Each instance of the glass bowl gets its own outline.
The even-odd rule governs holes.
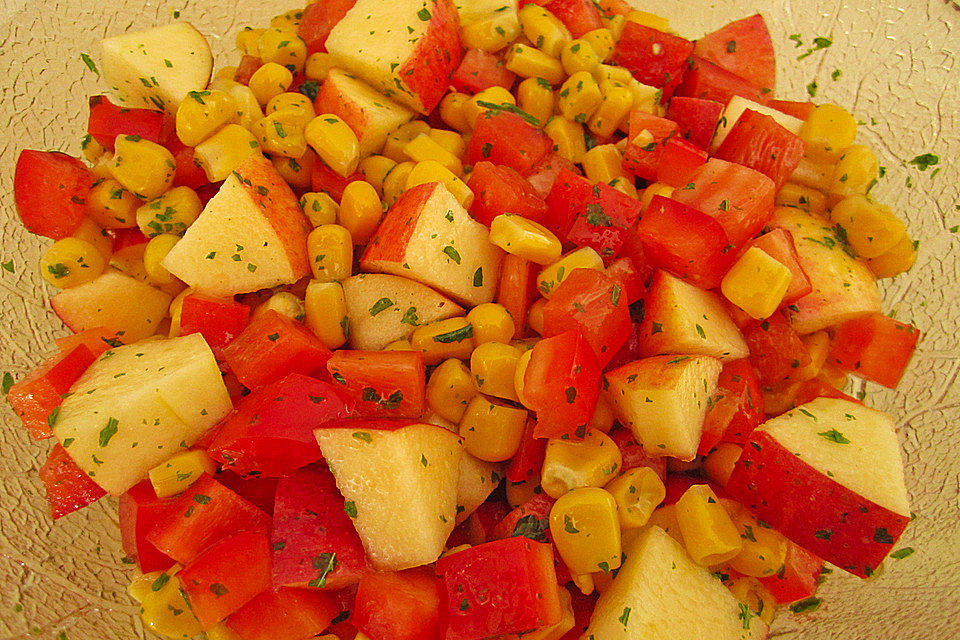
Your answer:
[[[894,414],[898,423],[915,519],[899,544],[916,550],[904,560],[889,559],[877,577],[865,582],[834,570],[821,589],[822,605],[816,612],[797,615],[784,611],[773,628],[773,638],[921,640],[960,637],[960,530],[958,523],[960,460],[955,453],[960,421],[960,349],[958,345],[960,248],[960,85],[957,81],[960,18],[957,3],[947,0],[721,0],[711,2],[662,0],[640,7],[667,16],[680,34],[693,39],[730,21],[760,11],[766,16],[778,55],[778,97],[801,100],[816,88],[815,100],[837,102],[861,119],[860,140],[875,150],[887,172],[873,192],[906,219],[911,236],[919,240],[919,257],[911,273],[883,282],[884,311],[921,328],[924,334],[912,364],[896,392],[866,384],[867,403]],[[97,57],[100,37],[170,22],[177,11],[209,37],[220,65],[235,63],[234,34],[244,25],[264,26],[272,15],[296,6],[298,2],[181,0],[177,1],[4,0],[0,5],[0,209],[4,261],[13,260],[14,272],[0,271],[0,369],[19,378],[49,352],[52,339],[66,332],[47,305],[48,294],[34,268],[47,241],[28,234],[17,220],[12,197],[13,164],[21,148],[58,149],[77,155],[86,120],[87,96],[105,91],[105,84],[81,62],[81,52]],[[2,410],[0,508],[0,638],[128,639],[150,637],[134,614],[138,609],[124,591],[134,568],[122,562],[115,500],[109,498],[52,524],[37,473],[50,443],[32,442],[4,402]],[[940,164],[923,171],[909,161],[924,152],[939,155]],[[829,38],[833,45],[797,61],[817,36]]]

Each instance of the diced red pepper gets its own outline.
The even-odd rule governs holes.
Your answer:
[[[784,229],[775,229],[752,240],[746,247],[758,247],[790,270],[792,278],[787,291],[783,299],[782,305],[788,304],[812,292],[812,286],[801,264],[791,232]]]
[[[104,148],[113,151],[117,135],[136,136],[161,145],[167,135],[164,129],[167,122],[163,111],[116,106],[104,95],[90,96],[89,103],[88,134]]]
[[[355,626],[368,637],[380,640],[436,640],[442,637],[443,631],[441,612],[443,594],[441,581],[426,567],[397,572],[368,573],[361,577],[351,618]]]
[[[33,438],[38,440],[53,437],[52,426],[56,418],[55,412],[62,402],[63,396],[91,364],[95,361],[96,357],[84,343],[78,343],[67,351],[62,351],[43,362],[10,388],[7,394],[7,400]]]
[[[754,85],[747,80],[709,61],[694,55],[685,74],[683,82],[676,88],[676,95],[716,101],[726,105],[733,96],[737,95],[762,104],[767,103],[768,95],[761,87]]]
[[[497,302],[505,308],[511,314],[515,325],[514,338],[521,338],[526,334],[528,313],[531,306],[538,296],[536,285],[536,278],[539,266],[522,258],[506,253],[501,263],[499,285],[497,289]]]
[[[580,331],[569,331],[562,334],[541,340],[534,346],[531,358],[524,377],[523,393],[526,405],[537,413],[537,422],[533,437],[564,437],[582,439],[585,435],[586,426],[594,412],[600,389],[600,369],[592,348]]]
[[[278,478],[258,476],[241,476],[228,469],[221,469],[215,476],[216,480],[246,500],[272,517],[275,504],[275,496]]]
[[[548,210],[544,200],[528,181],[515,170],[506,166],[498,166],[488,161],[482,161],[475,164],[467,182],[476,197],[470,208],[471,216],[488,227],[496,216],[507,212],[519,215],[540,223]]]
[[[562,613],[551,545],[538,543],[522,537],[490,542],[442,557],[437,561],[436,568],[443,581],[446,595],[447,640],[474,640],[507,633],[513,633],[550,626],[560,621]]]
[[[574,38],[579,38],[586,33],[593,30],[603,28],[598,9],[591,0],[550,0],[542,5],[542,6],[560,20],[567,28]]]
[[[621,452],[622,458],[621,471],[625,472],[633,468],[648,467],[654,470],[661,479],[665,481],[666,475],[666,456],[652,457],[647,454],[637,440],[635,435],[627,428],[617,424],[611,430],[608,435],[617,445]]]
[[[767,319],[750,323],[742,329],[743,336],[750,350],[750,362],[758,372],[761,382],[767,385],[775,385],[785,380],[795,371],[810,365],[811,357],[806,347],[789,322],[779,313],[775,313]]]
[[[471,49],[466,51],[459,66],[451,78],[451,84],[459,91],[474,94],[491,87],[498,86],[510,90],[516,77],[515,74],[506,69],[502,60],[497,56],[480,49]]]
[[[160,519],[169,511],[174,499],[157,497],[152,485],[148,480],[144,480],[130,489],[119,497],[118,515],[123,551],[131,558],[136,560],[137,566],[142,573],[148,573],[154,571],[164,571],[170,568],[175,562],[146,539],[149,533]]]
[[[818,376],[810,380],[805,381],[795,386],[791,403],[792,407],[800,406],[820,397],[837,398],[847,400],[859,404],[863,404],[861,401],[844,393],[831,384],[820,376]]]
[[[224,348],[223,355],[230,369],[247,388],[254,388],[278,380],[291,373],[310,374],[323,368],[331,354],[330,350],[311,332],[301,324],[273,310],[269,310],[262,314],[258,314],[243,331]]]
[[[802,120],[806,121],[816,107],[815,103],[807,101],[805,102],[780,100],[772,99],[768,101],[767,105],[782,112]]]
[[[142,233],[138,227],[133,228],[111,229],[107,233],[113,237],[113,243],[112,252],[116,253],[128,248],[149,242],[149,239]]]
[[[323,161],[318,161],[314,163],[311,175],[311,187],[313,191],[318,192],[323,191],[328,193],[332,198],[338,202],[342,199],[344,190],[349,183],[354,181],[363,180],[364,176],[360,173],[356,172],[345,178],[331,169]]]
[[[632,21],[627,21],[615,49],[614,61],[617,65],[627,68],[635,78],[644,84],[661,88],[663,92],[661,102],[667,102],[683,79],[687,68],[687,61],[694,49],[694,43],[680,37],[651,28]]]
[[[646,278],[652,271],[652,267],[645,265],[640,269],[630,257],[620,257],[613,261],[606,269],[606,275],[618,281],[621,285],[627,304],[632,304],[641,298],[646,289]]]
[[[207,343],[218,357],[222,355],[222,349],[241,333],[249,323],[250,307],[230,299],[223,299],[199,293],[192,293],[183,298],[180,323],[180,335],[188,335],[194,333],[201,333]]]
[[[778,190],[786,183],[806,153],[806,143],[769,116],[747,108],[739,118],[715,153],[715,157],[742,165],[758,171],[771,179]]]
[[[574,616],[574,627],[557,640],[579,640],[588,627],[599,595],[595,592],[589,595],[585,595],[576,587],[568,588],[571,598],[571,604]]]
[[[582,176],[582,172],[578,166],[566,158],[556,153],[551,153],[524,175],[541,197],[545,198],[549,195],[558,176],[563,169]]]
[[[666,117],[677,124],[679,134],[686,140],[703,149],[708,148],[716,130],[717,124],[724,109],[725,105],[718,101],[682,96],[674,96],[671,100],[667,110]]]
[[[547,440],[533,436],[537,421],[531,418],[526,422],[521,440],[521,444],[516,453],[509,461],[505,474],[508,481],[515,483],[539,479],[545,455]]]
[[[55,343],[62,354],[71,351],[78,345],[82,344],[86,346],[96,358],[111,348],[122,346],[123,342],[115,332],[101,327],[94,327],[75,334],[71,334],[55,339]]]
[[[173,187],[184,186],[197,190],[210,184],[204,169],[196,160],[194,147],[190,147],[183,144],[176,135],[168,137],[165,145],[174,157],[176,167],[174,180],[172,184]]]
[[[147,540],[162,552],[182,564],[190,563],[206,548],[233,533],[268,528],[270,523],[269,516],[210,476],[204,475],[179,496],[148,534]]]
[[[29,150],[22,150],[18,158],[14,178],[14,199],[18,214],[25,227],[33,233],[56,240],[71,236],[84,219],[86,210],[86,200],[93,182],[93,176],[81,161],[64,153]]]
[[[425,403],[425,372],[421,353],[412,351],[365,351],[337,350],[325,365],[335,383],[343,387],[336,387],[347,397],[354,401],[357,414],[364,417],[418,418],[423,414]]]
[[[852,319],[842,323],[836,330],[828,358],[842,370],[890,388],[896,388],[913,354],[920,332],[917,328],[880,314]]]
[[[306,640],[314,637],[326,629],[339,612],[336,602],[330,595],[310,589],[300,589],[284,587],[276,587],[260,594],[227,618],[226,626],[239,636],[240,640],[275,640],[280,637],[286,640]]]
[[[698,455],[705,455],[721,441],[743,444],[752,432],[765,418],[762,393],[759,379],[748,359],[743,359],[726,363],[721,371],[715,400],[708,410],[699,447]]]
[[[649,181],[657,180],[657,172],[661,157],[666,141],[676,135],[679,129],[675,122],[644,112],[635,108],[630,114],[628,142],[624,152],[622,164],[624,170]],[[638,137],[643,137],[642,145],[637,141]],[[646,131],[650,137],[640,135]]]
[[[368,570],[364,549],[332,474],[324,465],[313,465],[280,479],[277,488],[271,542],[273,569],[273,584],[336,590],[357,582]]]
[[[645,289],[652,275],[656,269],[647,257],[640,239],[636,231],[636,225],[624,236],[624,241],[618,254],[618,258],[626,258],[632,261],[633,265],[638,273],[637,277],[643,284],[643,289]],[[614,265],[612,264],[608,266],[608,272]]]
[[[257,56],[243,54],[241,58],[234,76],[234,81],[244,85],[248,85],[251,77],[263,64],[262,60]]]
[[[602,371],[606,373],[641,358],[640,351],[640,341],[638,333],[639,327],[639,323],[631,322],[631,329],[626,341],[603,368]]]
[[[308,55],[318,52],[325,52],[325,42],[333,28],[355,4],[356,0],[325,0],[324,2],[312,3],[308,4],[304,10],[297,31],[298,35],[306,42]]]
[[[775,598],[778,604],[787,604],[813,596],[816,592],[824,563],[822,559],[793,542],[788,541],[785,562],[781,570],[775,575],[758,579]]]
[[[106,492],[78,467],[62,445],[57,443],[51,451],[47,460],[39,471],[39,476],[46,489],[46,495],[51,515],[54,520],[87,506],[104,496]]]
[[[502,518],[488,533],[488,540],[499,540],[514,537],[523,537],[540,542],[549,540],[549,515],[555,500],[544,492],[535,495],[526,502],[507,512]]]
[[[697,40],[694,50],[695,55],[710,61],[760,87],[772,92],[775,87],[775,73],[776,69],[773,45],[765,20],[759,13],[755,15],[735,21]]]
[[[688,179],[695,169],[707,162],[708,156],[707,152],[694,144],[679,137],[675,136],[664,142],[659,163],[657,167],[656,180],[676,188],[686,186]]]
[[[211,546],[185,567],[178,575],[183,590],[192,610],[205,631],[242,607],[261,593],[271,588],[269,539],[266,530],[242,531]]]
[[[464,524],[467,525],[467,543],[475,546],[484,542],[495,539],[494,532],[498,526],[511,511],[510,507],[504,500],[492,498],[484,502],[472,513]]]
[[[545,133],[519,115],[506,111],[489,111],[477,118],[467,149],[465,162],[472,166],[486,159],[496,165],[506,165],[523,174],[529,171],[550,153],[553,147],[553,142]]]
[[[641,207],[638,201],[605,184],[593,182],[562,168],[547,199],[548,215],[542,223],[562,240],[581,246],[594,248],[607,264],[613,261],[623,243],[628,231],[640,215]]]

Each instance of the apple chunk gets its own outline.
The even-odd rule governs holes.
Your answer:
[[[765,638],[768,630],[766,625],[744,605],[707,569],[694,563],[681,545],[660,527],[650,526],[626,549],[626,559],[612,583],[601,595],[582,638],[665,640],[744,640]]]
[[[201,293],[223,297],[295,282],[310,272],[306,247],[306,240],[310,226],[290,188],[270,162],[260,154],[252,154],[226,180],[182,238],[164,258],[163,265],[173,274]]]
[[[105,79],[115,88],[120,102],[129,107],[161,109],[172,115],[189,92],[207,89],[213,66],[213,57],[208,43],[201,33],[189,23],[178,22],[141,31],[125,33],[102,40],[100,66]]]
[[[605,374],[605,391],[619,421],[630,428],[647,454],[654,457],[671,456],[687,461],[692,460],[697,454],[709,400],[716,389],[722,365],[720,361],[708,356],[657,356],[631,362]]]
[[[434,182],[420,185],[408,190],[390,209],[361,258],[360,265],[364,271],[387,273],[407,277],[432,287],[463,305],[471,306],[492,301],[497,289],[502,250],[489,242],[489,230],[470,216],[443,184]]]
[[[186,337],[137,343],[106,351],[75,383],[61,405],[53,427],[55,435],[80,468],[107,492],[118,496],[140,481],[150,469],[176,453],[190,447],[210,428],[231,410],[232,404],[213,353],[199,333]]]
[[[355,526],[374,568],[384,571],[395,571],[431,563],[438,558],[455,524],[458,486],[462,448],[459,437],[446,429],[429,424],[415,424],[392,431],[357,428],[322,428],[315,431],[317,441],[345,499],[356,505]]]
[[[750,437],[726,487],[729,493],[793,541],[826,560],[858,576],[869,577],[888,554],[911,518],[899,448],[893,421],[885,414],[849,400],[834,398],[819,398],[761,424]]]

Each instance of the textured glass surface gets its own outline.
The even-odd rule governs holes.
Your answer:
[[[759,10],[766,16],[778,54],[778,97],[805,100],[809,82],[817,81],[816,100],[838,102],[861,118],[860,140],[874,149],[888,172],[873,192],[907,220],[910,233],[919,241],[919,259],[910,274],[884,283],[884,310],[925,331],[918,353],[897,392],[867,384],[867,402],[896,416],[907,467],[907,481],[917,517],[900,544],[917,550],[905,560],[888,560],[878,578],[865,582],[834,571],[822,588],[823,605],[817,612],[800,616],[783,613],[773,635],[789,639],[912,640],[960,637],[960,558],[958,429],[960,400],[958,329],[960,297],[957,293],[960,235],[950,230],[960,224],[960,85],[957,81],[960,14],[955,3],[942,0],[737,0],[716,2],[659,0],[641,7],[668,16],[681,35],[691,38]],[[2,262],[13,259],[16,273],[0,272],[0,369],[20,377],[51,349],[51,339],[65,332],[46,301],[48,294],[34,268],[47,241],[27,234],[16,219],[11,191],[14,159],[21,148],[58,149],[77,154],[85,125],[87,96],[105,88],[81,60],[81,51],[96,56],[100,37],[171,21],[175,10],[209,36],[220,65],[235,62],[234,33],[244,25],[264,26],[270,16],[299,4],[272,0],[222,2],[187,0],[0,0],[0,224],[3,239]],[[106,500],[52,524],[36,473],[50,445],[31,441],[4,403],[0,413],[0,638],[56,638],[61,629],[73,640],[149,638],[133,615],[136,610],[124,590],[133,568],[121,563],[115,500]],[[922,173],[908,161],[927,151],[939,155],[941,164]],[[832,46],[797,62],[815,36],[830,37]],[[797,49],[790,35],[799,34],[805,45]]]

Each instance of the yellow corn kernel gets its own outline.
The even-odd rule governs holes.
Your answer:
[[[547,298],[540,298],[531,305],[528,311],[527,326],[540,335],[543,336],[543,308],[547,302]]]
[[[806,348],[811,360],[806,366],[794,369],[788,377],[789,380],[799,382],[810,380],[816,377],[820,372],[826,360],[830,347],[830,335],[825,331],[818,331],[813,333],[801,336],[801,340]]]
[[[611,83],[606,83],[602,88],[603,97],[599,106],[588,121],[588,128],[595,136],[608,137],[612,135],[628,117],[629,112],[633,108],[634,98],[629,88]]]
[[[684,544],[677,517],[676,504],[671,504],[662,506],[654,510],[647,522],[647,526],[658,526],[681,544]]]
[[[386,177],[398,163],[395,161],[382,155],[371,155],[362,159],[358,165],[358,171],[364,176],[364,180],[373,186],[381,197],[383,196],[383,184]]]
[[[406,189],[407,182],[416,164],[411,161],[405,161],[395,166],[386,176],[383,183],[383,203],[388,208],[394,204],[403,194]]]
[[[805,156],[791,175],[790,181],[825,193],[829,190],[833,177],[834,165],[823,161],[816,160],[809,156]]]
[[[777,609],[777,601],[765,586],[754,577],[739,577],[725,583],[735,597],[757,615],[768,626],[773,622]]]
[[[559,260],[561,254],[562,246],[559,240],[552,232],[542,225],[516,214],[506,213],[495,217],[491,223],[489,241],[509,253],[541,265],[551,264]]]
[[[466,317],[473,327],[473,339],[475,346],[490,342],[506,343],[510,342],[515,332],[515,322],[511,315],[502,305],[495,303],[482,303],[469,311]]]
[[[171,234],[161,234],[152,238],[145,246],[143,256],[143,265],[149,280],[159,285],[172,284],[178,280],[161,264],[163,260],[176,243],[180,240],[179,236]]]
[[[89,162],[93,163],[103,156],[106,151],[104,147],[95,139],[91,135],[87,134],[82,138],[81,147],[84,156]]]
[[[605,144],[596,146],[587,151],[582,158],[582,164],[587,179],[594,183],[601,182],[607,184],[616,178],[625,176],[622,167],[622,155],[613,144]]]
[[[169,338],[179,337],[180,333],[180,324],[183,301],[185,297],[194,291],[190,288],[186,288],[172,299],[168,312],[170,321]]]
[[[611,187],[632,198],[639,199],[639,195],[631,179],[627,177],[617,177],[609,183]]]
[[[314,118],[307,126],[304,133],[307,142],[330,168],[343,177],[349,177],[356,169],[360,159],[359,141],[356,135],[344,121],[334,114],[321,114]]]
[[[459,423],[459,434],[463,441],[464,450],[480,460],[491,462],[499,462],[507,460],[515,455],[521,443],[524,429],[527,419],[527,411],[487,397],[477,393],[469,403]]]
[[[322,282],[340,281],[350,276],[352,272],[353,256],[353,243],[350,231],[343,226],[336,224],[326,224],[317,227],[311,231],[307,238],[307,250],[314,278]]]
[[[513,509],[542,493],[542,489],[539,485],[539,478],[535,478],[516,482],[507,481],[506,486],[506,495],[508,503]]]
[[[581,71],[573,74],[563,83],[559,92],[557,104],[561,114],[568,120],[580,123],[585,122],[600,105],[603,100],[603,95],[597,82],[589,72]]]
[[[792,183],[787,183],[777,192],[774,203],[778,206],[785,206],[797,208],[806,211],[815,215],[823,215],[826,210],[827,203],[825,195],[821,192],[803,185]]]
[[[545,457],[541,473],[541,486],[550,497],[558,498],[573,489],[580,487],[601,487],[615,477],[622,463],[622,458],[620,450],[610,437],[597,430],[587,429],[583,441],[556,439],[550,439],[547,444]]]
[[[774,575],[785,563],[787,544],[786,537],[768,526],[760,524],[756,517],[745,508],[739,507],[733,512],[732,517],[741,538],[742,548],[739,554],[728,561],[728,565],[744,575],[756,577],[765,577]]]
[[[411,141],[419,135],[429,133],[430,127],[425,121],[419,120],[415,120],[399,127],[388,135],[382,151],[382,155],[387,157],[398,163],[406,162],[408,158],[404,151],[404,147]]]
[[[303,16],[303,9],[293,9],[277,15],[271,18],[269,25],[274,28],[286,28],[296,31],[300,23]]]
[[[847,241],[861,258],[875,258],[892,249],[906,233],[906,228],[903,222],[894,215],[889,207],[876,202],[864,195],[857,194],[845,198],[835,205],[830,213],[830,218],[845,229]]]
[[[131,228],[137,225],[136,213],[141,204],[140,200],[127,190],[117,181],[112,178],[108,178],[97,181],[86,197],[86,214],[99,226],[110,229],[123,228]]]
[[[176,132],[178,137],[183,144],[189,146],[195,146],[211,135],[218,129],[224,125],[238,121],[237,105],[232,96],[222,90],[196,91],[188,93],[187,97],[180,103],[176,115]]]
[[[620,14],[608,15],[601,11],[601,22],[605,28],[609,30],[615,42],[618,42],[620,38],[626,22],[626,16]]]
[[[296,158],[279,155],[274,155],[270,160],[282,178],[292,187],[300,189],[309,189],[312,185],[312,174],[315,163],[319,161],[315,153],[310,149],[306,149],[303,155]]]
[[[157,497],[161,498],[173,496],[183,491],[190,486],[205,473],[211,475],[216,471],[216,467],[212,459],[200,448],[179,453],[153,468],[149,472],[149,478]]]
[[[888,278],[893,277],[910,269],[915,261],[917,255],[916,246],[908,234],[904,234],[900,241],[892,248],[880,256],[865,260],[868,266],[877,278]]]
[[[590,31],[582,35],[581,39],[589,44],[591,48],[597,55],[600,62],[606,62],[612,57],[614,49],[614,40],[612,32],[606,28],[598,28]]]
[[[348,230],[355,245],[365,245],[378,227],[383,214],[382,204],[379,196],[373,186],[363,180],[356,180],[347,185],[342,195],[338,217],[338,223]]]
[[[331,349],[335,349],[344,345],[347,341],[349,329],[349,321],[343,289],[339,282],[330,282],[312,279],[306,288],[304,300],[304,320],[306,325],[318,338],[324,345]]]
[[[586,152],[586,146],[583,125],[560,116],[555,116],[547,121],[544,130],[554,143],[554,151],[571,162],[579,163]]]
[[[606,64],[601,64],[594,68],[592,74],[598,84],[611,83],[625,86],[629,86],[633,79],[631,73],[623,67]]]
[[[459,132],[440,129],[431,129],[427,135],[441,147],[459,159],[462,159],[466,151],[466,143],[462,135]]]
[[[669,20],[660,16],[645,11],[635,10],[628,13],[625,17],[626,21],[634,22],[657,30],[666,32],[670,29],[669,24]]]
[[[322,52],[317,52],[309,55],[305,62],[304,69],[304,74],[307,79],[316,82],[324,82],[330,69],[337,66],[335,58],[330,53]]]
[[[259,152],[259,144],[250,132],[240,125],[227,125],[195,148],[195,159],[204,170],[207,177],[212,183],[224,180],[251,154]]]
[[[471,96],[467,94],[458,92],[450,92],[444,96],[439,106],[439,112],[441,120],[450,127],[461,133],[467,133],[471,130],[472,126],[465,116],[464,109],[465,104],[470,100]]]
[[[463,166],[461,160],[456,156],[448,151],[427,134],[420,134],[404,146],[404,154],[411,160],[418,162],[430,160],[438,163],[459,177],[463,177]]]
[[[461,37],[465,47],[479,49],[489,52],[495,52],[501,50],[517,38],[521,32],[521,27],[516,12],[509,11],[495,12],[481,18],[464,22],[461,29]]]
[[[275,63],[283,66],[295,74],[303,70],[307,56],[307,47],[305,42],[298,36],[295,28],[279,28],[273,27],[265,31],[260,37],[257,44],[259,56],[264,63]]]
[[[106,259],[111,255],[113,247],[113,239],[107,232],[95,223],[89,217],[85,217],[80,225],[74,232],[72,237],[85,241],[93,245],[102,256]]]
[[[595,250],[589,247],[583,247],[569,252],[555,262],[546,267],[539,273],[537,281],[537,289],[548,299],[552,293],[575,268],[586,268],[600,271],[604,269],[603,260]]]
[[[558,552],[572,574],[584,574],[598,572],[606,573],[619,567],[621,562],[621,540],[616,501],[610,493],[599,487],[574,488],[556,500],[550,511],[550,533]]]
[[[216,78],[210,85],[210,90],[217,90],[226,92],[232,97],[237,109],[238,124],[245,128],[249,128],[256,121],[264,115],[257,98],[249,87],[230,79]]]
[[[560,84],[565,76],[563,66],[560,61],[533,47],[518,43],[510,46],[504,57],[504,67],[522,78],[541,78],[553,86]]]
[[[470,357],[470,370],[480,392],[484,394],[517,402],[518,398],[514,383],[515,372],[520,358],[523,352],[518,348],[511,345],[499,342],[485,342],[476,346]]]
[[[608,484],[606,488],[614,498],[618,508],[619,526],[625,529],[641,527],[645,525],[654,511],[663,501],[666,495],[666,490],[663,482],[654,470],[648,467],[638,467],[628,470]]]
[[[518,86],[517,93],[520,108],[534,117],[543,125],[554,113],[554,96],[551,84],[543,78],[530,77],[522,81]]]
[[[658,182],[653,182],[642,192],[640,199],[642,210],[646,210],[650,202],[655,195],[660,195],[666,197],[670,197],[674,188],[664,183]]]
[[[579,72],[584,72],[591,73],[601,62],[601,58],[588,41],[584,39],[574,39],[564,44],[560,55],[560,59],[565,71],[569,75],[573,75]]]
[[[733,469],[743,450],[741,446],[733,443],[721,442],[707,455],[703,461],[702,468],[707,477],[721,486],[726,486]]]
[[[765,319],[774,313],[781,303],[792,280],[792,274],[785,265],[757,247],[750,247],[729,270],[721,281],[721,291],[725,297],[755,319]]]
[[[844,150],[853,144],[857,133],[857,121],[846,109],[830,103],[816,106],[801,128],[799,135],[807,144],[807,154],[814,159],[830,163],[837,162]]]
[[[524,385],[524,380],[526,371],[532,356],[532,349],[523,352],[518,360],[514,375],[514,387],[518,400],[521,404],[526,405],[523,393]]]
[[[562,22],[550,12],[535,4],[531,3],[521,8],[518,14],[519,19],[524,36],[540,50],[549,56],[556,58],[560,56],[563,46],[572,39],[570,32]]]
[[[466,101],[463,107],[463,114],[466,122],[471,128],[475,126],[477,118],[486,113],[491,108],[483,104],[502,105],[506,104],[515,105],[517,101],[510,91],[500,86],[494,86],[486,89],[482,90]]]
[[[109,170],[113,178],[129,191],[139,198],[146,200],[156,198],[168,189],[173,180],[176,166],[172,154],[164,147],[151,141],[135,136],[118,135],[115,140],[115,152]]]
[[[286,91],[291,85],[293,81],[293,75],[290,70],[283,66],[274,62],[265,63],[255,71],[250,78],[248,85],[260,105],[264,106],[274,97]]]
[[[339,210],[339,205],[327,192],[308,192],[303,195],[300,200],[300,205],[311,224],[315,228],[324,225],[336,224]]]
[[[304,320],[305,316],[305,307],[304,302],[291,292],[286,291],[282,291],[273,294],[263,303],[256,307],[253,314],[254,319],[270,311],[274,311],[279,314],[286,317],[299,322]]]
[[[448,358],[468,359],[473,349],[473,342],[472,338],[473,326],[463,317],[457,317],[432,322],[418,327],[409,338],[414,351],[422,351],[424,364],[429,365],[437,364]]]
[[[57,241],[46,250],[40,261],[40,274],[48,282],[59,288],[71,288],[91,281],[101,274],[106,265],[106,259],[94,245],[86,241],[73,237],[68,237]]]
[[[704,566],[718,565],[736,556],[742,549],[742,542],[738,531],[724,507],[720,502],[708,484],[692,485],[676,503],[676,516],[686,549],[695,562]]]
[[[454,423],[459,423],[468,405],[477,393],[470,371],[460,359],[450,358],[442,362],[435,368],[426,384],[426,398],[429,408],[444,419]]]
[[[609,433],[616,419],[613,407],[605,395],[601,394],[598,400],[593,413],[587,426],[592,429],[600,431],[604,433]]]
[[[182,568],[178,563],[164,572],[156,571],[140,575],[133,579],[127,590],[129,594],[141,604],[140,614],[145,626],[155,633],[171,638],[188,638],[201,633],[200,625],[187,604],[180,588],[180,582],[177,575]]]
[[[416,163],[409,174],[406,184],[406,190],[418,185],[434,182],[442,182],[464,208],[469,208],[474,199],[474,194],[468,185],[443,164],[434,160],[424,160]]]
[[[412,351],[413,349],[409,339],[403,338],[389,343],[382,348],[383,351]]]
[[[307,152],[307,142],[303,128],[297,124],[300,119],[296,112],[281,111],[272,113],[255,122],[250,130],[266,153],[297,159]]]
[[[235,40],[237,49],[244,55],[259,57],[259,53],[258,42],[262,34],[266,32],[266,29],[255,29],[248,26],[238,32]]]
[[[298,118],[297,125],[303,128],[316,116],[312,101],[306,96],[298,92],[285,92],[275,96],[267,103],[265,111],[268,114],[282,111],[296,113]]]
[[[828,191],[830,205],[835,206],[841,199],[854,195],[865,195],[875,183],[879,176],[879,166],[876,156],[870,148],[863,145],[853,145],[844,150],[834,169],[831,182]]]
[[[194,190],[185,186],[180,186],[169,190],[158,198],[139,207],[136,212],[136,221],[142,233],[149,238],[162,234],[171,234],[182,236],[185,231],[196,220],[203,208],[201,200]]]
[[[626,85],[630,90],[634,97],[633,108],[648,113],[659,116],[664,115],[665,109],[661,103],[662,90],[656,87],[644,84],[632,78]],[[621,124],[621,130],[626,134],[630,118],[626,118]]]

